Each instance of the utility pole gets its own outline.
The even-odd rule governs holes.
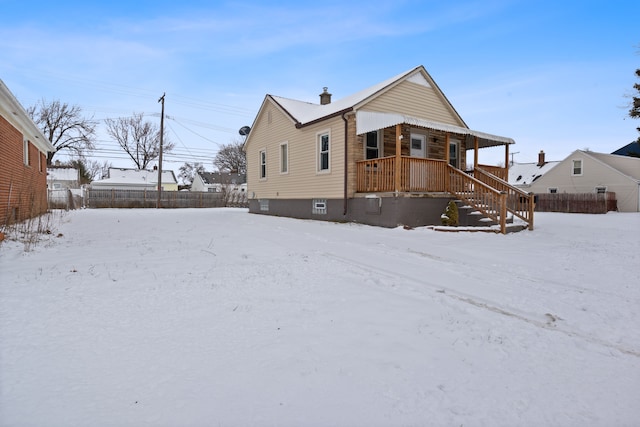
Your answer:
[[[162,181],[162,167],[163,145],[164,123],[164,107],[165,95],[164,92],[161,98],[157,101],[161,103],[162,107],[161,110],[160,133],[160,146],[159,155],[158,178],[158,188],[157,209],[161,208]]]

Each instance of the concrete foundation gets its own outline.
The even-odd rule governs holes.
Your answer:
[[[400,195],[386,194],[384,195],[372,195],[347,199],[345,214],[345,202],[341,199],[255,199],[249,200],[249,209],[250,213],[262,214],[303,219],[308,219],[343,222],[353,222],[391,228],[399,226],[407,226],[414,227],[432,225],[441,225],[440,218],[452,196],[441,194]]]

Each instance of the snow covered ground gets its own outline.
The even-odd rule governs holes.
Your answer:
[[[391,229],[253,215],[238,209],[164,210],[104,210],[78,210],[64,215],[51,236],[27,253],[19,242],[5,241],[0,250],[0,426],[595,426],[637,426],[640,421],[640,214],[598,215],[536,214],[536,229],[507,235]]]

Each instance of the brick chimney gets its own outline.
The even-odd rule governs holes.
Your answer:
[[[330,104],[331,102],[331,98],[332,94],[328,93],[328,89],[327,87],[323,87],[323,93],[320,94],[320,104],[323,105]]]
[[[542,149],[539,153],[538,157],[538,161],[537,165],[538,167],[542,167],[546,162],[545,161],[545,154],[543,150]]]

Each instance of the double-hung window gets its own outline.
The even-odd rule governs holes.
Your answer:
[[[379,158],[380,148],[380,142],[379,131],[372,131],[365,134],[365,159],[372,159]]]
[[[330,136],[328,132],[318,134],[317,139],[317,172],[326,172],[330,171]]]
[[[260,179],[266,179],[267,175],[267,169],[266,148],[265,150],[261,150],[259,153],[260,169]]]
[[[30,145],[29,141],[25,138],[23,141],[23,151],[24,149],[23,156],[24,164],[27,166],[31,165],[30,164]]]
[[[284,174],[288,173],[288,144],[289,143],[285,142],[280,144],[280,173]]]
[[[572,176],[581,176],[583,173],[583,168],[582,161],[583,160],[580,159],[576,160],[572,160]]]

